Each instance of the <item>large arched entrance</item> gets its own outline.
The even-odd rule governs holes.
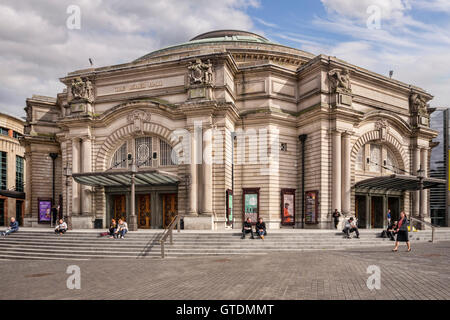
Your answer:
[[[360,138],[352,151],[354,160],[353,175],[355,184],[361,181],[381,176],[385,176],[395,174],[403,174],[406,172],[405,168],[404,151],[398,143],[392,136],[388,135],[382,136],[378,130],[369,133]],[[406,202],[406,193],[399,190],[377,189],[358,187],[354,187],[353,191],[354,197],[354,211],[360,228],[386,228],[388,223],[387,217],[389,212],[393,221],[398,220],[400,211],[404,210]]]
[[[162,137],[155,135],[139,135],[126,140],[116,149],[111,158],[109,163],[111,171],[118,171],[130,169],[130,162],[127,158],[135,159],[136,168],[144,170],[149,169],[160,169],[166,172],[176,174],[178,170],[177,165],[177,159],[169,142]],[[164,228],[170,223],[177,213],[178,209],[178,189],[176,184],[172,184],[162,183],[157,185],[148,183],[136,185],[135,196],[135,204],[138,228]],[[118,218],[128,211],[131,200],[127,187],[120,187],[114,186],[105,188],[105,193],[107,204],[107,219]]]

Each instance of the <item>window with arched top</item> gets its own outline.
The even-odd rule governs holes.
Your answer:
[[[390,174],[398,172],[399,166],[397,159],[395,155],[389,147],[383,144],[367,143],[361,147],[357,154],[355,166],[355,170],[363,173],[365,172],[369,173]]]
[[[112,159],[111,166],[113,168],[126,168],[127,166],[127,143],[125,142],[118,148],[114,154]]]
[[[173,149],[168,142],[158,137],[150,136],[146,136],[128,140],[115,151],[111,160],[111,169],[119,169],[128,168],[129,165],[128,160],[128,150],[131,150],[131,155],[133,159],[135,159],[137,167],[148,168],[148,167],[169,166],[177,165],[177,160],[176,155],[171,154]]]

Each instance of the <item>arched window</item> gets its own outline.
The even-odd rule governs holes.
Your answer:
[[[160,165],[163,166],[169,166],[174,165],[177,163],[177,159],[172,159],[172,147],[165,141],[164,140],[160,140]]]
[[[374,144],[370,144],[370,154],[369,171],[374,172],[380,172],[382,163],[381,162],[381,146],[379,145]]]
[[[116,150],[116,151],[114,154],[111,165],[112,168],[126,168],[127,166],[127,143],[125,142],[120,148]]]
[[[368,173],[377,173],[390,174],[398,172],[399,165],[396,157],[392,150],[388,146],[384,144],[369,143],[362,146],[358,152],[355,163],[355,170],[358,171]]]
[[[397,170],[398,166],[397,160],[393,152],[389,149],[387,149],[386,160],[386,168],[394,173],[395,173],[399,170]]]
[[[356,167],[355,165],[356,170],[363,171],[364,171],[364,146],[362,146],[358,152],[356,160]]]
[[[171,166],[179,164],[176,155],[172,155],[172,151],[173,149],[168,142],[158,137],[145,136],[129,140],[123,144],[116,150],[111,160],[111,168],[115,169],[126,168],[128,167],[128,153],[129,151],[138,168],[162,166]]]
[[[135,158],[137,162],[138,167],[151,167],[152,165],[152,137],[142,137],[140,138],[136,138],[135,143]]]

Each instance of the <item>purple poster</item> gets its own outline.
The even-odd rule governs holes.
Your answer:
[[[39,221],[42,222],[50,222],[51,220],[51,201],[47,200],[39,200]]]

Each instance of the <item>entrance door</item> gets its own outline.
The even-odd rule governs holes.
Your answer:
[[[356,218],[358,221],[358,227],[361,228],[366,228],[367,226],[367,219],[366,200],[366,196],[364,195],[356,195],[355,198],[355,212]]]
[[[116,221],[116,222],[121,218],[126,218],[126,199],[125,195],[114,195],[113,200],[114,200],[113,217]]]
[[[388,197],[388,208],[386,208],[391,210],[391,217],[392,221],[397,221],[399,220],[400,206],[400,198],[396,197]]]
[[[5,205],[5,199],[0,198],[0,226],[4,226],[5,224],[5,213],[6,212]]]
[[[372,196],[371,199],[371,227],[374,228],[383,228],[384,226],[383,202],[383,197]]]
[[[177,194],[163,194],[162,196],[163,218],[163,228],[166,228],[177,214]]]
[[[23,201],[20,200],[16,200],[16,221],[18,221],[19,225],[22,226],[23,224],[23,214],[22,216],[23,210]]]
[[[138,214],[139,228],[142,228],[147,229],[151,227],[151,201],[150,196],[151,195],[148,194],[144,195],[138,195]]]

